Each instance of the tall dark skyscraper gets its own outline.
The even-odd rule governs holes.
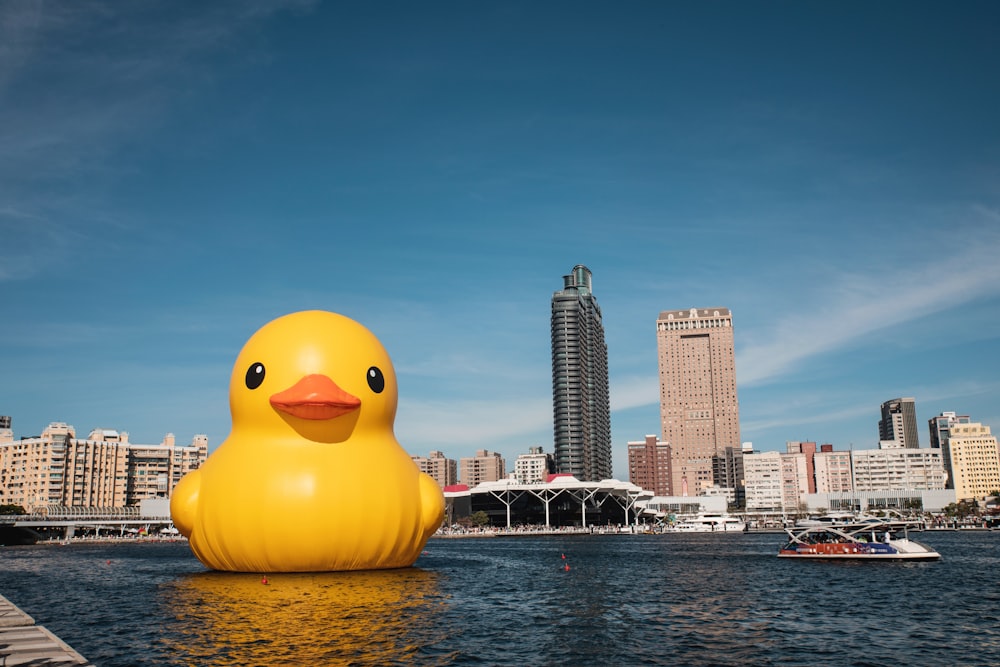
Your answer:
[[[571,474],[583,481],[597,481],[611,478],[612,472],[608,359],[600,308],[592,292],[592,273],[586,266],[576,265],[570,275],[563,276],[564,288],[553,294],[551,306],[552,383],[553,389],[554,449],[557,472]]]
[[[879,440],[894,440],[898,442],[905,448],[919,448],[919,438],[917,426],[915,404],[914,398],[898,398],[884,402],[881,406],[881,418],[879,422]]]

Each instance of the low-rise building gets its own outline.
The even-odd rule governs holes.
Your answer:
[[[631,441],[627,443],[629,475],[629,482],[652,492],[658,496],[670,496],[671,472],[671,451],[669,443],[660,440],[654,435],[646,435],[644,441]]]
[[[904,511],[920,511],[938,513],[943,511],[945,507],[955,502],[955,494],[951,489],[926,490],[904,489],[893,489],[877,491],[848,491],[810,494],[802,498],[807,510],[811,512],[839,511],[873,513],[889,510]]]
[[[529,447],[529,453],[518,455],[515,464],[514,474],[518,482],[524,484],[532,484],[545,482],[550,474],[554,473],[555,469],[553,455],[544,452],[542,447],[538,446]]]
[[[732,505],[739,508],[745,508],[746,503],[745,492],[745,475],[743,462],[745,456],[752,455],[754,451],[752,442],[743,442],[739,448],[727,447],[713,457],[713,472],[714,486],[726,489],[726,495]]]
[[[907,489],[918,490],[943,490],[946,486],[946,478],[941,450],[928,448],[922,449],[903,446],[899,441],[883,441],[880,449],[856,450],[851,453],[854,473],[854,490],[859,492]]]
[[[851,451],[835,451],[831,450],[817,452],[813,455],[816,493],[833,493],[848,492],[853,490],[853,478],[851,460]]]
[[[799,511],[803,501],[803,497],[809,493],[811,485],[806,453],[786,453],[781,455],[782,469],[782,506],[784,511],[794,513]]]
[[[457,482],[457,462],[453,459],[448,458],[440,451],[435,450],[430,452],[428,457],[414,456],[411,457],[421,471],[432,477],[442,489],[448,486],[453,485]]]
[[[480,511],[488,514],[490,526],[510,529],[532,529],[564,527],[588,528],[601,527],[605,529],[632,526],[641,521],[653,521],[657,512],[644,507],[653,494],[630,483],[616,480],[582,481],[568,474],[552,474],[544,483],[522,484],[512,477],[490,482],[484,482],[471,488],[463,484],[445,490],[447,524]],[[721,507],[725,508],[725,500],[720,497]]]
[[[743,460],[746,502],[746,512],[751,513],[794,513],[798,511],[803,497],[808,493],[807,470],[805,455],[800,453],[783,453],[771,451],[744,455]]]
[[[496,481],[506,478],[506,468],[505,461],[499,453],[483,449],[477,451],[474,457],[461,457],[459,461],[460,475],[460,481],[471,488],[483,482]]]
[[[783,508],[781,453],[772,451],[752,453],[743,457],[746,509],[747,513],[758,512],[781,512]]]

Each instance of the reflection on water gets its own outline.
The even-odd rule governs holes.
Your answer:
[[[448,654],[436,654],[433,645],[442,640],[434,621],[444,600],[437,586],[437,574],[414,568],[397,570],[308,574],[276,574],[266,577],[235,573],[202,572],[185,576],[161,586],[158,596],[165,620],[161,643],[177,664],[212,665],[445,664],[451,660]]]

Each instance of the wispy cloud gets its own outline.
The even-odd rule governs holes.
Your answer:
[[[965,209],[966,228],[928,236],[923,246],[928,251],[914,254],[904,269],[889,264],[872,266],[869,270],[834,272],[830,269],[822,280],[803,281],[804,296],[795,297],[791,290],[783,298],[799,298],[795,310],[776,310],[777,315],[749,316],[743,311],[737,332],[737,377],[741,389],[783,382],[814,361],[857,346],[881,343],[879,332],[980,300],[1000,296],[1000,225],[1000,211],[979,204]],[[612,379],[612,407],[619,410],[656,404],[660,401],[655,361],[647,374]],[[950,332],[947,340],[954,341],[957,336],[992,335],[990,325],[980,331]],[[912,330],[905,341],[910,345],[922,343],[918,338],[927,327]],[[759,291],[762,285],[752,282],[731,288]],[[647,352],[630,363],[647,365]],[[642,309],[660,297],[642,299]],[[624,346],[635,341],[629,337],[618,342]],[[788,420],[787,413],[775,418],[779,422]],[[993,320],[988,314],[980,314],[977,319]],[[641,289],[643,283],[638,279],[634,291]],[[826,417],[817,415],[810,420],[823,421]],[[615,358],[621,361],[624,355],[617,351]],[[844,418],[861,413],[848,411]],[[819,270],[815,264],[809,267],[814,273]]]
[[[892,272],[876,267],[868,273],[853,272],[831,277],[826,288],[811,299],[817,308],[797,312],[774,321],[774,325],[750,334],[738,355],[739,378],[741,385],[752,386],[790,374],[808,359],[857,344],[874,332],[893,327],[985,297],[1000,295],[1000,236],[988,233],[950,255],[915,258],[918,267]]]
[[[93,234],[93,227],[121,224],[101,195],[130,164],[118,150],[138,134],[154,127],[193,86],[206,84],[196,63],[208,54],[218,51],[246,32],[248,25],[286,7],[308,7],[310,2],[280,0],[207,6],[193,11],[146,5],[127,5],[87,0],[73,3],[16,2],[0,5],[0,195],[5,203],[0,210],[0,230],[5,240],[0,246],[0,281],[21,280],[71,255],[72,241]]]
[[[751,418],[741,418],[741,430],[746,434],[765,434],[778,431],[787,439],[812,437],[808,434],[798,436],[794,434],[809,430],[827,433],[843,424],[856,423],[858,434],[854,441],[855,445],[874,445],[877,438],[876,424],[879,417],[878,407],[889,395],[879,394],[877,389],[868,389],[860,393],[855,390],[846,395],[833,388],[826,390],[819,388],[795,399],[757,405]],[[997,394],[1000,390],[1000,381],[984,382],[959,378],[952,381],[910,387],[907,395],[917,396],[918,406],[943,405],[950,409],[962,410],[961,406],[971,397]],[[972,415],[975,420],[989,423],[987,415]]]
[[[0,282],[23,279],[32,275],[53,263],[50,259],[64,256],[78,235],[76,231],[59,222],[47,218],[46,214],[31,203],[25,201],[9,202],[0,208],[0,234],[3,240],[0,244]],[[49,261],[42,261],[41,255],[47,257]],[[0,185],[0,193],[4,189]]]
[[[647,376],[634,376],[619,378],[612,378],[610,392],[611,407],[612,411],[621,411],[659,403],[659,378],[655,373]]]
[[[834,410],[800,411],[793,411],[785,410],[779,413],[764,415],[754,419],[741,419],[741,430],[745,433],[755,433],[766,432],[772,429],[780,429],[787,434],[794,433],[796,428],[814,425],[825,425],[838,421],[853,421],[873,414],[873,402],[861,400],[847,406],[843,406]]]
[[[454,447],[456,451],[468,451],[472,443],[493,448],[509,456],[526,451],[527,447],[535,444],[548,446],[551,442],[552,414],[551,395],[546,384],[519,396],[499,396],[493,399],[467,398],[442,397],[435,400],[426,400],[412,394],[402,396],[396,426],[397,435],[409,451],[416,453],[425,449],[446,449]],[[658,380],[654,377],[630,377],[612,382],[612,421],[614,424],[614,413],[649,405],[658,402]]]
[[[551,437],[552,415],[551,398],[546,396],[517,400],[498,401],[480,400],[453,400],[429,402],[410,398],[401,402],[395,431],[405,447],[412,452],[415,447],[434,448],[461,447],[467,450],[475,443],[517,443],[540,433],[544,435],[546,442],[523,442],[524,449],[532,444],[547,444]]]

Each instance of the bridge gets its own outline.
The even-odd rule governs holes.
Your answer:
[[[46,536],[68,539],[80,533],[107,536],[143,533],[148,534],[160,533],[177,534],[171,518],[161,505],[153,508],[142,507],[110,508],[51,506],[43,511],[30,514],[0,514],[0,536],[11,536],[21,541],[35,541]],[[0,539],[0,544],[12,542]],[[142,511],[150,509],[155,511]]]

